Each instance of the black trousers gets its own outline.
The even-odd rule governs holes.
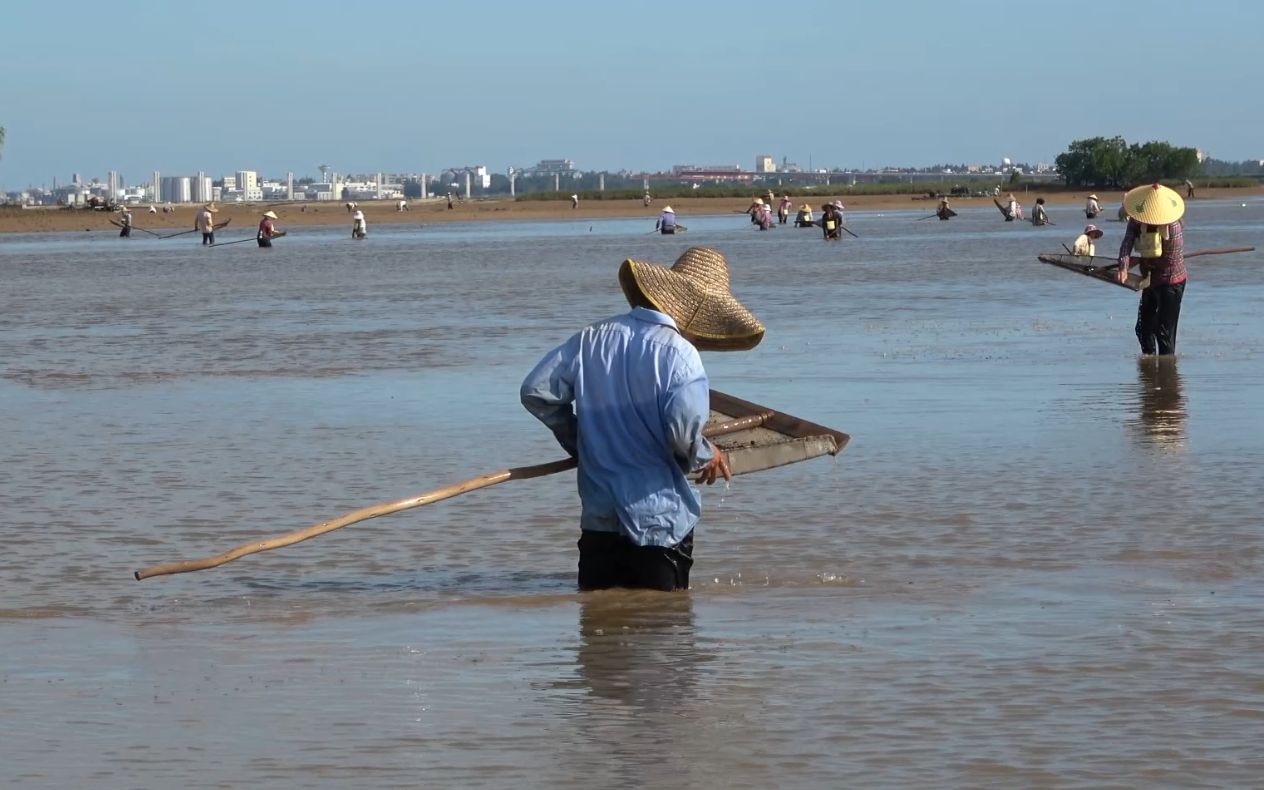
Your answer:
[[[669,591],[683,590],[689,588],[689,573],[692,566],[693,532],[689,533],[680,543],[673,547],[639,546],[621,534],[584,530],[577,544],[580,554],[578,570],[578,586],[580,590],[593,590],[617,587]]]
[[[1153,285],[1142,291],[1135,330],[1143,354],[1153,354],[1168,355],[1175,353],[1178,323],[1185,282],[1175,284]]]
[[[214,245],[214,236],[213,232],[202,232],[202,245]]]
[[[270,239],[259,236],[257,239],[257,243],[259,247],[266,247],[271,248],[272,244]]]
[[[125,238],[130,238],[131,232],[130,226],[125,226],[121,228],[119,236]]]

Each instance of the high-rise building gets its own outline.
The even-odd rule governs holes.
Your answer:
[[[262,190],[259,182],[258,173],[255,171],[238,171],[236,175],[236,184],[237,188],[241,193],[242,199],[248,202],[257,201],[261,201],[263,198]]]
[[[294,177],[292,172],[287,172],[286,189],[287,200],[294,200]]]
[[[766,154],[761,154],[756,156],[755,173],[775,173],[777,169],[774,156]]]
[[[150,198],[151,202],[160,202],[162,199],[160,171],[153,171],[152,178],[152,182],[150,186]]]
[[[108,200],[113,201],[117,199],[121,188],[117,171],[109,170],[107,176],[107,196]]]

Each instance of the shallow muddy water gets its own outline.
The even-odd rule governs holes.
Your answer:
[[[913,221],[925,211],[849,214],[859,239],[826,246],[814,230],[753,231],[742,217],[682,217],[687,235],[651,236],[652,220],[380,227],[358,244],[344,230],[301,228],[267,252],[246,244],[204,251],[194,239],[120,241],[108,232],[0,237],[0,427],[5,475],[0,480],[0,782],[35,787],[643,786],[647,787],[1250,786],[1264,774],[1264,531],[1259,513],[1264,474],[1264,254],[1191,259],[1176,360],[1140,360],[1132,333],[1137,295],[1035,262],[1081,228],[1070,208],[1053,212],[1054,229],[1003,223],[989,205],[947,223]],[[670,263],[688,244],[714,245],[730,256],[735,292],[770,328],[752,353],[703,355],[714,387],[853,434],[845,454],[734,480],[706,492],[689,594],[573,593],[578,506],[572,474],[515,483],[370,522],[201,573],[133,582],[137,567],[203,555],[504,467],[560,458],[552,437],[517,404],[517,384],[538,358],[586,322],[624,310],[614,273],[625,256]],[[1186,249],[1257,245],[1264,236],[1264,202],[1190,204]],[[1109,222],[1098,250],[1114,251],[1123,226]]]

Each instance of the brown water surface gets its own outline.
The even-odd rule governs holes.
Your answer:
[[[688,235],[662,239],[632,220],[381,229],[360,244],[333,230],[296,232],[268,252],[247,244],[205,251],[194,241],[19,234],[0,239],[0,434],[5,475],[0,480],[0,783],[36,787],[644,786],[649,787],[1252,786],[1264,771],[1264,647],[1260,499],[1264,476],[1264,259],[1258,254],[1192,260],[1176,360],[1138,359],[1132,333],[1136,295],[1034,262],[1074,236],[1070,209],[1054,229],[1005,224],[984,208],[947,223],[915,222],[918,212],[854,213],[849,224],[863,238],[826,246],[813,231],[754,232],[735,217],[683,217]],[[670,262],[688,243],[716,245],[730,255],[735,291],[770,327],[755,352],[704,357],[715,387],[852,433],[845,455],[747,477],[708,491],[689,594],[573,593],[577,505],[572,475],[504,485],[195,574],[133,582],[131,571],[152,563],[203,555],[495,469],[560,457],[552,438],[517,403],[517,384],[537,358],[587,321],[623,310],[613,272],[625,256]],[[1192,203],[1186,239],[1189,249],[1258,244],[1264,204]]]

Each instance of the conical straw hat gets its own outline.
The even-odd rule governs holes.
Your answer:
[[[630,303],[636,304],[638,294],[644,296],[655,308],[671,317],[681,332],[701,350],[727,351],[752,349],[762,340],[765,330],[763,324],[733,296],[730,290],[727,260],[721,252],[710,248],[693,247],[686,250],[669,269],[653,263],[626,259],[619,269],[619,282]]]
[[[1182,218],[1185,208],[1184,201],[1177,192],[1160,184],[1156,183],[1137,187],[1126,193],[1123,202],[1126,213],[1132,218],[1146,225],[1168,225]]]

